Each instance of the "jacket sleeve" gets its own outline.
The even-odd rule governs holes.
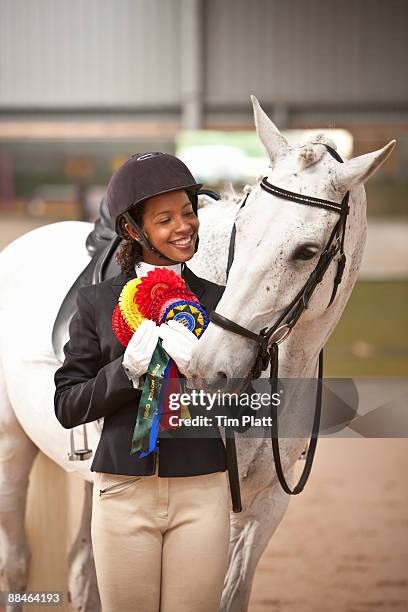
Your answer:
[[[54,405],[56,417],[63,427],[68,429],[84,423],[91,422],[114,413],[126,403],[133,401],[138,405],[141,394],[140,390],[134,389],[122,366],[122,355],[100,368],[101,351],[95,325],[94,308],[84,294],[85,287],[79,289],[77,301],[77,310],[70,323],[69,330],[70,339],[64,347],[65,360],[63,364],[56,372],[54,378],[56,389],[54,399]]]

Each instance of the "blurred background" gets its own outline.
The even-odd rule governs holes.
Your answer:
[[[368,239],[360,277],[345,312],[326,348],[326,376],[400,377],[407,376],[408,299],[408,80],[406,75],[408,6],[404,0],[91,0],[0,0],[0,249],[29,229],[62,220],[95,220],[110,175],[131,153],[158,150],[179,154],[208,187],[239,189],[255,181],[268,165],[254,132],[250,94],[255,94],[266,111],[290,140],[298,141],[311,132],[326,132],[337,142],[341,154],[350,157],[378,149],[395,137],[398,144],[391,158],[366,185],[368,205]],[[352,611],[408,609],[408,520],[400,505],[408,499],[407,483],[401,488],[397,475],[408,454],[405,440],[322,440],[309,488],[293,504],[259,566],[250,610],[348,610]],[[41,513],[40,496],[31,490],[28,531],[35,542],[30,580],[32,588],[63,586],[66,567],[57,550],[40,544],[39,525],[43,519],[49,530],[51,518]],[[38,458],[32,476],[42,482],[52,472],[65,488],[76,490],[43,455]],[[65,529],[63,520],[55,517],[57,529]],[[323,554],[331,563],[322,570]]]
[[[0,247],[30,227],[66,219],[95,220],[110,175],[131,153],[158,150],[179,154],[190,165],[197,178],[218,189],[233,184],[236,189],[255,181],[267,166],[263,151],[255,136],[249,94],[254,93],[281,130],[292,140],[300,141],[306,130],[324,131],[337,141],[341,153],[349,157],[379,148],[394,137],[399,144],[388,163],[366,184],[370,227],[367,248],[359,284],[327,350],[327,365],[332,375],[401,375],[406,371],[407,353],[400,324],[407,330],[406,310],[407,286],[408,103],[406,70],[408,9],[406,0],[362,0],[341,2],[336,0],[133,0],[0,0]],[[393,311],[393,327],[383,321],[386,312]]]

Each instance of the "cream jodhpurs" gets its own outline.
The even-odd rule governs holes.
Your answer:
[[[91,531],[97,579],[103,612],[218,612],[228,561],[229,539],[229,491],[226,471],[199,476],[160,478],[156,475],[137,477],[100,473],[95,475]]]

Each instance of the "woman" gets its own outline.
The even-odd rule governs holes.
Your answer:
[[[225,448],[221,437],[164,437],[159,440],[159,453],[153,452],[142,458],[129,452],[143,385],[139,380],[146,372],[159,337],[163,339],[163,347],[176,363],[180,372],[185,373],[196,337],[179,323],[158,327],[151,321],[144,321],[134,334],[125,351],[112,331],[112,314],[123,286],[132,278],[142,276],[157,266],[170,267],[183,278],[207,310],[213,310],[222,294],[221,288],[195,276],[184,264],[194,255],[198,241],[197,194],[200,188],[186,166],[178,158],[162,153],[132,156],[110,179],[107,195],[108,207],[117,232],[125,239],[117,256],[122,273],[99,284],[81,288],[78,295],[77,310],[70,324],[70,340],[64,347],[65,362],[55,375],[55,413],[61,424],[67,429],[104,417],[103,431],[91,468],[95,473],[92,519],[92,539],[99,590],[103,612],[129,611],[152,612],[214,612],[218,610],[228,561],[229,533],[229,504]]]

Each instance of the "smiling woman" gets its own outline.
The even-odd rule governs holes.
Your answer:
[[[193,348],[198,340],[194,333],[175,320],[159,326],[147,318],[136,328],[125,350],[112,331],[112,316],[124,286],[160,267],[167,267],[181,277],[206,310],[214,309],[224,289],[195,276],[185,265],[193,256],[198,245],[197,193],[201,187],[181,160],[162,152],[133,156],[115,172],[108,185],[107,204],[117,232],[124,239],[117,259],[123,273],[100,284],[81,288],[78,297],[78,309],[70,324],[70,340],[64,348],[65,362],[56,373],[55,413],[62,425],[68,428],[104,417],[104,426],[91,469],[95,474],[91,528],[93,549],[98,585],[104,612],[138,609],[148,612],[155,612],[159,609],[183,612],[218,612],[228,561],[229,539],[229,494],[227,477],[227,454],[218,428],[212,437],[200,437],[190,426],[186,435],[160,437],[155,447],[139,455],[130,453],[143,387],[139,381],[146,373],[157,345],[170,356],[182,375],[187,373]],[[195,571],[197,555],[202,557],[204,570]]]
[[[142,261],[155,265],[172,264],[187,261],[193,257],[198,234],[199,221],[193,209],[193,205],[186,192],[182,190],[155,196],[145,201],[144,206],[141,226],[145,235],[154,248],[162,254],[164,258],[144,247],[142,249]],[[135,229],[126,221],[124,228],[135,241],[141,241],[141,232]]]
[[[188,168],[179,159],[165,154],[151,153],[132,157],[113,175],[108,187],[108,198],[111,214],[115,221],[117,232],[124,240],[116,256],[123,273],[133,273],[135,264],[143,261],[152,265],[170,265],[190,260],[198,248],[197,192],[203,185],[196,183]]]

